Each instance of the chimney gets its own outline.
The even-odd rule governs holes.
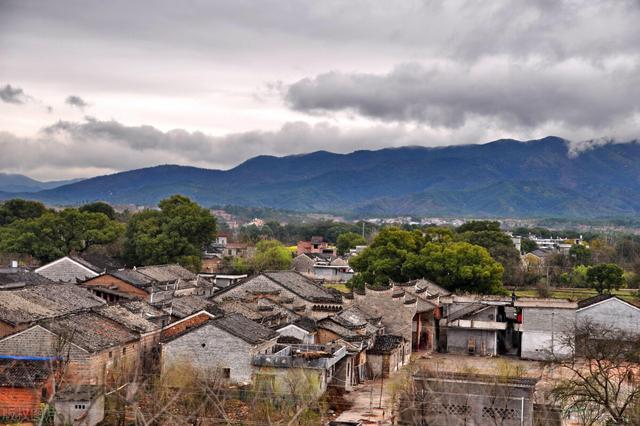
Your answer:
[[[12,260],[11,263],[11,268],[18,268],[18,261],[16,260]]]

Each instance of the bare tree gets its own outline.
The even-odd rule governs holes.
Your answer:
[[[575,335],[566,335],[561,337],[561,344],[569,349],[569,355],[561,356],[550,354],[550,365],[558,369],[562,378],[557,381],[550,393],[551,398],[566,410],[579,416],[581,423],[585,425],[601,424],[606,422],[616,424],[640,424],[640,416],[638,412],[640,408],[640,340],[637,336],[613,328],[600,326],[589,322],[584,322],[577,325]]]

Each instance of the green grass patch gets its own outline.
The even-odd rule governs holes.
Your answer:
[[[333,288],[343,293],[349,293],[351,290],[345,285],[347,284],[343,284],[339,283],[341,284],[325,284],[325,287],[329,288]]]
[[[562,288],[558,289],[551,289],[550,292],[552,298],[576,300],[582,300],[596,295],[597,293],[594,289],[584,288]],[[614,290],[613,294],[623,299],[636,302],[639,300],[636,296],[637,289],[621,289],[619,290]],[[537,297],[537,291],[534,289],[527,288],[529,289],[517,289],[515,294],[519,297]]]

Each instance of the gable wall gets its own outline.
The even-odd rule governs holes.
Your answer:
[[[238,383],[247,383],[251,381],[254,369],[251,363],[253,355],[268,350],[275,344],[275,340],[255,347],[241,339],[210,324],[201,327],[162,345],[162,352],[161,357],[163,374],[173,367],[178,367],[182,364],[188,364],[197,370],[208,371],[217,368],[230,368],[230,381]]]
[[[115,286],[118,291],[134,296],[141,298],[143,300],[148,300],[149,294],[143,290],[132,285],[116,277],[106,274],[91,279],[82,284],[85,286],[92,287],[106,286],[107,287]]]
[[[47,278],[55,282],[62,282],[75,283],[79,281],[83,281],[89,278],[97,276],[98,274],[90,271],[74,262],[69,259],[63,259],[63,260],[38,270],[38,274]]]
[[[620,330],[624,332],[637,334],[640,333],[640,310],[630,306],[626,303],[614,298],[613,298],[578,311],[576,315],[578,324],[588,321],[597,325],[607,328]]]

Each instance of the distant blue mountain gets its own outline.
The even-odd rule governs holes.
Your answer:
[[[556,137],[530,141],[501,140],[481,145],[452,146],[436,148],[408,147],[338,154],[321,151],[308,154],[282,157],[262,156],[253,158],[228,171],[212,170],[172,165],[159,166],[97,177],[23,196],[57,204],[75,204],[98,200],[119,204],[155,205],[162,198],[177,193],[186,195],[205,205],[261,206],[301,211],[317,211],[358,214],[362,216],[381,215],[440,215],[542,217],[554,216],[589,217],[635,215],[640,213],[640,144],[634,142],[602,145],[570,156],[568,142]]]
[[[15,193],[26,192],[35,192],[43,190],[50,189],[77,182],[83,179],[79,179],[56,181],[51,181],[41,182],[23,175],[17,174],[0,173],[0,191],[3,192]]]

